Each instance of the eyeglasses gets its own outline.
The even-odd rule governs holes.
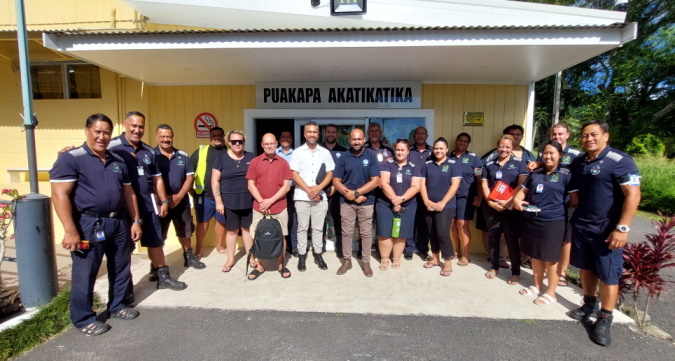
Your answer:
[[[262,146],[265,147],[275,147],[276,145],[276,143],[262,143]]]
[[[230,143],[234,145],[240,145],[244,144],[244,140],[240,140],[239,139],[235,140],[230,140]]]

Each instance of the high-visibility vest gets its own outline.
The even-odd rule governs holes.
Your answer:
[[[201,145],[199,149],[199,157],[195,174],[195,182],[194,189],[197,194],[203,194],[207,167],[207,162],[208,150],[211,145]]]

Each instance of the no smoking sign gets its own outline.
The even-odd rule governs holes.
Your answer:
[[[195,130],[197,138],[210,138],[210,131],[213,127],[217,127],[218,123],[216,117],[210,113],[205,112],[200,114],[195,118],[194,125]]]

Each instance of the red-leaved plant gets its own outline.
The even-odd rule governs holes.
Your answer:
[[[657,299],[668,283],[673,283],[663,279],[660,274],[661,269],[675,266],[675,235],[673,231],[675,227],[675,216],[668,217],[659,212],[661,220],[653,223],[658,232],[646,235],[647,240],[640,243],[629,243],[624,250],[624,270],[620,280],[621,295],[624,299],[624,293],[632,293],[634,310],[638,311],[638,298],[641,289],[645,289],[647,293],[642,319],[636,314],[636,321],[640,327],[644,327],[649,308],[650,301],[655,298]]]

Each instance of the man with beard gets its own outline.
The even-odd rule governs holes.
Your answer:
[[[328,150],[318,145],[319,127],[315,121],[309,121],[304,128],[305,144],[295,150],[295,154],[291,161],[290,166],[295,184],[294,200],[298,224],[297,231],[299,260],[297,269],[302,272],[306,270],[306,259],[308,232],[311,224],[312,236],[312,245],[315,262],[323,271],[328,268],[322,257],[323,247],[322,231],[328,206],[326,194],[324,190],[332,181],[334,163]],[[316,178],[322,173],[323,179]]]
[[[424,207],[418,207],[415,218],[414,240],[406,239],[406,246],[404,250],[404,257],[407,261],[412,259],[412,253],[416,246],[420,258],[426,262],[429,258],[429,230],[425,227],[424,212]],[[414,142],[409,153],[408,160],[419,169],[423,168],[427,160],[432,153],[432,147],[426,143],[428,137],[428,133],[426,127],[420,126],[415,129],[413,134]],[[416,196],[418,204],[424,204],[419,192]]]
[[[223,129],[219,127],[212,127],[209,132],[210,140],[210,144],[201,146],[193,152],[190,158],[190,162],[193,166],[195,171],[194,178],[194,186],[193,201],[197,220],[195,256],[197,260],[201,259],[203,248],[204,239],[208,231],[211,219],[216,218],[216,205],[213,193],[211,187],[211,174],[215,161],[220,157],[222,153],[227,152],[224,139],[225,133]],[[225,224],[216,221],[214,228],[216,240],[216,249],[218,253],[224,254],[226,251],[224,244],[225,230]]]
[[[111,140],[108,149],[125,160],[130,176],[132,186],[138,198],[138,205],[140,217],[142,219],[143,235],[141,239],[141,246],[148,248],[148,254],[151,261],[151,267],[149,278],[151,282],[157,281],[157,289],[169,288],[175,290],[184,290],[188,285],[172,278],[169,272],[169,268],[165,263],[165,257],[163,249],[164,242],[162,238],[160,217],[165,217],[168,212],[170,202],[166,194],[164,183],[161,174],[157,168],[155,150],[141,140],[144,134],[145,126],[145,117],[142,113],[135,111],[129,111],[126,116],[124,123],[125,131],[119,136]]]
[[[328,204],[330,215],[333,221],[333,225],[335,234],[335,251],[338,258],[343,258],[342,251],[342,234],[340,210],[340,194],[336,192],[331,182],[330,188],[328,191]],[[324,134],[324,141],[323,146],[329,150],[334,163],[340,158],[347,149],[337,143],[338,127],[334,124],[330,124],[325,127]],[[326,236],[326,231],[324,226],[324,239]]]
[[[351,148],[339,158],[334,172],[333,185],[341,196],[340,212],[342,217],[342,228],[343,242],[342,246],[343,260],[341,267],[337,271],[337,275],[342,275],[352,268],[351,260],[353,236],[355,222],[358,218],[361,243],[362,270],[366,277],[373,277],[373,272],[370,263],[370,258],[372,243],[373,213],[375,198],[373,190],[379,185],[380,175],[380,166],[375,153],[364,148],[364,132],[359,129],[353,129],[350,134],[350,142]]]

